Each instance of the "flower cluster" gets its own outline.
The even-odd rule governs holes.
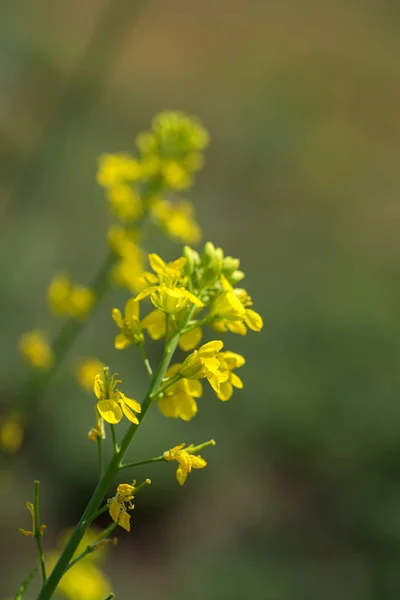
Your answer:
[[[193,454],[198,450],[192,444],[185,449],[185,443],[182,443],[163,453],[163,457],[165,461],[177,461],[178,465],[176,473],[176,477],[179,484],[183,485],[192,469],[202,469],[208,464],[201,456]],[[211,445],[215,444],[214,440],[211,440]]]
[[[53,351],[47,340],[45,333],[35,329],[34,331],[28,332],[22,335],[19,341],[19,349],[24,359],[36,368],[46,370],[52,367],[55,359]]]

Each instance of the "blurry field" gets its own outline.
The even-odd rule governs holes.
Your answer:
[[[17,355],[16,340],[26,330],[38,326],[55,333],[58,326],[46,308],[45,289],[55,270],[65,268],[86,283],[105,255],[106,203],[95,182],[96,158],[102,151],[132,151],[134,137],[160,109],[181,109],[200,117],[213,137],[206,166],[191,194],[206,237],[241,259],[247,286],[266,325],[261,335],[230,336],[225,343],[248,358],[242,373],[246,388],[221,405],[210,392],[203,398],[198,417],[189,423],[166,421],[156,410],[138,437],[137,460],[179,443],[215,438],[218,445],[206,455],[210,465],[180,489],[169,465],[155,465],[149,474],[154,484],[137,500],[131,535],[120,535],[120,544],[111,551],[107,568],[117,599],[238,600],[246,596],[270,600],[390,600],[399,598],[400,524],[400,73],[400,7],[391,0],[284,1],[230,0],[176,1],[74,0],[68,2],[3,0],[0,7],[0,241],[1,313],[0,365],[1,407],[7,407],[27,372]],[[114,350],[110,308],[122,305],[127,295],[115,290],[78,343],[35,413],[26,444],[15,460],[3,463],[1,472],[0,551],[2,559],[0,597],[11,597],[34,561],[33,543],[16,532],[28,525],[24,502],[30,498],[32,479],[40,478],[43,488],[42,518],[48,526],[44,543],[53,546],[60,531],[76,522],[95,482],[96,454],[85,435],[92,421],[93,399],[78,389],[70,376],[75,357],[94,353],[123,372],[126,385],[139,399],[147,383],[140,362]],[[150,249],[177,256],[179,249],[150,237]],[[80,420],[72,418],[72,407],[79,407]]]

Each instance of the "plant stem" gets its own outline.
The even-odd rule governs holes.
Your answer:
[[[98,451],[98,455],[100,472],[100,477],[102,477],[104,472],[103,456],[102,439],[99,437],[97,440]]]
[[[142,343],[139,347],[143,358],[146,369],[150,377],[154,376],[153,375],[152,367],[151,366],[148,358],[143,344]]]
[[[152,399],[162,394],[163,393],[170,387],[176,383],[181,379],[182,379],[182,376],[179,372],[178,374],[169,379],[164,386],[160,388],[157,392],[152,395]]]
[[[87,546],[85,550],[73,560],[69,564],[65,571],[65,572],[71,569],[75,564],[81,560],[90,553],[94,552],[100,543],[107,539],[110,534],[117,527],[117,523],[113,522],[105,529],[100,537],[93,543]]]
[[[42,577],[42,583],[44,587],[47,578],[43,549],[41,540],[42,534],[40,528],[39,502],[39,490],[40,482],[37,480],[35,480],[34,485],[34,538],[35,538],[38,550],[41,569]]]
[[[113,481],[115,476],[119,470],[122,461],[136,433],[152,404],[152,396],[159,388],[178,344],[180,335],[179,331],[166,343],[164,352],[157,370],[154,374],[150,383],[148,391],[142,403],[142,411],[138,416],[139,424],[131,424],[123,438],[117,453],[115,453],[97,486],[65,548],[40,593],[37,600],[50,600],[56,590],[57,586],[72,558],[90,523],[91,517],[98,509]],[[182,325],[183,329],[193,313],[194,306],[189,311]]]
[[[112,600],[115,596],[113,593],[110,593],[105,600]]]
[[[15,597],[15,600],[22,600],[24,592],[25,592],[29,584],[37,572],[39,568],[35,567],[21,585]]]
[[[113,444],[114,454],[118,454],[119,449],[118,446],[116,435],[115,425],[111,423],[110,427],[112,436],[112,440]]]
[[[108,510],[109,510],[109,506],[110,505],[106,504],[92,515],[90,519],[90,522],[92,522],[99,516]]]
[[[164,460],[163,456],[161,456],[150,459],[143,460],[120,465],[119,470],[123,470],[129,468],[151,463],[163,461]]]

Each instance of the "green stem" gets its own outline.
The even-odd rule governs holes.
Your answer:
[[[24,593],[26,590],[29,584],[37,572],[39,568],[35,567],[21,585],[15,597],[15,600],[22,600]]]
[[[143,460],[120,465],[119,470],[123,470],[129,468],[151,463],[163,461],[163,456],[160,456],[150,459]]]
[[[181,379],[182,379],[182,375],[178,373],[178,374],[169,379],[166,384],[162,387],[155,393],[152,395],[152,399],[162,394],[170,387],[176,383]]]
[[[103,456],[102,439],[100,438],[97,439],[98,454],[100,473],[100,477],[102,477],[104,472]]]
[[[154,376],[153,375],[152,367],[151,366],[148,358],[143,344],[142,343],[139,347],[143,358],[146,369],[150,377]]]
[[[38,550],[41,569],[43,586],[45,585],[47,577],[43,549],[41,540],[42,534],[40,528],[39,501],[39,490],[40,482],[37,480],[35,480],[34,485],[34,531],[33,531],[37,546]]]
[[[81,560],[90,553],[94,552],[100,543],[107,539],[110,534],[117,527],[117,523],[113,522],[110,526],[106,528],[100,537],[93,543],[87,546],[85,550],[73,560],[69,564],[65,571],[66,572],[72,568],[75,564]]]
[[[119,449],[118,446],[116,435],[115,425],[114,424],[110,424],[110,427],[112,436],[112,440],[113,444],[114,454],[118,454]]]
[[[115,596],[113,593],[111,593],[104,599],[107,600],[111,600],[116,597]]]
[[[178,344],[180,335],[179,330],[166,344],[163,355],[158,368],[151,380],[148,391],[142,403],[142,411],[138,416],[139,424],[131,424],[122,440],[119,450],[112,458],[103,476],[100,480],[77,525],[45,585],[40,592],[37,600],[50,600],[54,593],[59,583],[90,523],[88,520],[98,509],[113,481],[136,433],[152,404],[152,396],[159,388]],[[181,329],[186,326],[194,310],[193,306],[189,311]]]
[[[92,522],[99,516],[108,510],[109,510],[109,504],[106,504],[92,515],[88,520],[88,522]]]

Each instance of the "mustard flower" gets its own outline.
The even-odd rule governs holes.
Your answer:
[[[235,289],[225,277],[221,274],[221,281],[223,292],[216,297],[211,305],[210,314],[213,318],[212,324],[213,328],[220,332],[230,331],[237,334],[244,335],[247,333],[247,327],[257,332],[261,331],[263,324],[262,317],[255,311],[249,308],[253,304],[245,289]]]
[[[149,337],[154,340],[158,340],[165,336],[166,332],[166,315],[161,310],[155,309],[149,313],[144,318],[141,323],[143,329],[147,330]]]
[[[207,378],[214,391],[220,394],[220,387],[222,383],[228,380],[229,374],[218,359],[218,354],[223,346],[223,341],[212,341],[203,345],[188,356],[183,363],[180,369],[180,373],[184,378],[193,379]]]
[[[178,462],[178,467],[176,473],[177,482],[182,486],[185,482],[189,473],[191,472],[192,468],[197,469],[203,469],[208,463],[200,456],[191,454],[191,450],[195,448],[191,445],[184,450],[185,442],[165,452],[163,455],[164,460],[168,461],[172,461],[174,460]]]
[[[125,348],[131,344],[142,345],[144,341],[144,338],[140,321],[140,304],[132,298],[126,302],[123,318],[120,310],[116,308],[113,309],[112,316],[116,324],[122,332],[115,337],[115,348],[120,350]]]
[[[110,188],[127,181],[135,181],[139,179],[141,175],[141,170],[139,162],[130,155],[121,153],[119,154],[101,154],[98,161],[98,170],[96,178],[99,185],[106,188]]]
[[[130,516],[126,509],[132,510],[135,506],[131,503],[134,498],[135,488],[135,482],[132,484],[120,484],[117,488],[117,494],[109,502],[109,513],[114,522],[121,526],[124,529],[129,532],[130,530]]]
[[[46,370],[51,368],[54,362],[55,358],[53,351],[47,341],[45,334],[39,330],[35,330],[24,334],[19,341],[19,348],[22,355],[26,360],[36,368]]]
[[[87,357],[79,360],[75,367],[75,375],[77,380],[81,387],[87,391],[92,391],[96,375],[105,367],[104,363],[97,358]]]
[[[173,203],[167,200],[159,198],[151,204],[151,213],[153,217],[170,237],[180,242],[197,244],[201,238],[201,230],[194,218],[194,209],[192,204],[187,201],[181,201],[177,203]]]
[[[233,386],[239,389],[243,389],[243,381],[232,371],[244,365],[245,361],[244,357],[239,354],[228,351],[218,353],[218,358],[222,369],[228,371],[228,379],[220,384],[220,392],[217,392],[217,396],[220,400],[225,401],[231,398],[233,391]]]
[[[193,294],[186,290],[180,282],[183,277],[183,268],[187,260],[183,257],[171,263],[165,263],[157,254],[150,254],[149,259],[150,265],[157,275],[157,279],[153,274],[144,274],[144,279],[154,283],[158,280],[158,285],[151,285],[140,292],[136,298],[137,302],[148,296],[155,307],[163,312],[167,314],[176,314],[191,304],[199,307],[203,307],[202,301]]]
[[[182,378],[166,389],[162,397],[158,401],[158,405],[160,410],[163,415],[169,418],[180,418],[185,421],[191,420],[197,414],[197,404],[195,398],[202,397],[202,386],[199,380],[190,380]],[[181,365],[177,364],[170,366],[166,374],[166,378],[171,378],[180,373]]]
[[[130,422],[137,424],[139,423],[136,413],[141,413],[141,406],[137,401],[126,397],[123,393],[119,391],[116,387],[122,381],[116,379],[116,373],[109,378],[107,369],[104,369],[103,376],[99,374],[95,377],[94,386],[94,392],[98,400],[97,405],[97,409],[104,420],[111,424],[119,424],[124,414]]]

